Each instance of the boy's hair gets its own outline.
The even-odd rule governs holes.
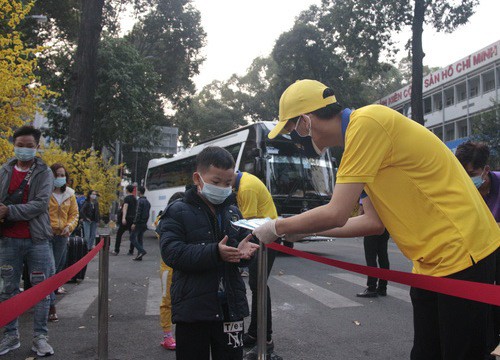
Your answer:
[[[134,189],[134,186],[132,185],[128,185],[127,184],[126,189],[129,193],[133,193]]]
[[[145,187],[141,186],[139,187],[138,188],[138,192],[143,195],[144,195],[146,190]]]
[[[235,164],[234,159],[230,153],[226,149],[219,147],[215,146],[211,146],[204,149],[197,155],[196,160],[196,171],[201,172],[205,171],[211,166],[221,169],[225,170],[233,168],[234,170]]]
[[[17,138],[21,136],[29,135],[33,136],[37,145],[39,144],[40,139],[41,135],[41,131],[29,125],[26,125],[19,128],[14,132],[13,137],[13,139],[14,143],[16,139]]]
[[[468,141],[461,144],[457,147],[455,154],[460,162],[464,167],[468,164],[472,165],[473,169],[484,168],[488,163],[490,152],[488,147],[486,144],[477,142]]]

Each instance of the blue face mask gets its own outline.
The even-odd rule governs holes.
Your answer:
[[[484,183],[485,181],[482,177],[482,175],[477,175],[479,176],[475,176],[471,177],[471,179],[476,187],[476,188],[480,188]]]
[[[65,185],[66,183],[66,177],[59,177],[54,179],[54,186],[58,188],[59,188]]]
[[[17,159],[21,161],[31,161],[35,157],[37,149],[35,148],[18,147],[14,147],[14,152]]]
[[[204,185],[201,190],[201,194],[211,203],[215,205],[218,205],[224,202],[227,198],[232,192],[232,186],[226,187],[221,187],[206,183],[200,175],[200,178]]]

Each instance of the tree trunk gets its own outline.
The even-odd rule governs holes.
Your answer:
[[[102,17],[104,0],[81,0],[81,22],[79,31],[77,53],[76,51],[74,80],[75,84],[71,107],[71,114],[69,126],[69,135],[68,144],[73,151],[77,151],[90,148],[92,145],[92,136],[94,109],[94,97],[96,88],[97,68],[97,53],[102,27]]]
[[[424,126],[423,109],[423,59],[425,55],[422,46],[422,38],[423,28],[426,6],[426,0],[415,0],[415,4],[412,28],[412,76],[411,99],[411,109],[412,119]]]

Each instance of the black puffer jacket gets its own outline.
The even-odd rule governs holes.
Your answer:
[[[230,223],[242,218],[241,214],[237,208],[231,205],[229,200],[216,207],[217,213],[221,214],[222,229],[216,229],[217,219],[197,193],[196,188],[190,188],[183,199],[175,201],[169,205],[162,216],[159,226],[161,252],[163,260],[166,264],[174,269],[171,289],[172,317],[172,322],[227,321],[234,321],[241,320],[249,314],[245,285],[239,273],[238,264],[223,262],[219,256],[218,244],[225,235],[229,236],[227,246],[235,246],[249,234],[248,230],[236,227]],[[219,281],[221,271],[224,275],[224,286],[226,291],[228,314],[229,318],[224,318],[223,309],[218,297]],[[241,262],[239,266],[245,265]]]

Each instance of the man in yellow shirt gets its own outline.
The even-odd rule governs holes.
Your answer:
[[[281,96],[279,108],[279,122],[269,135],[272,139],[280,133],[288,133],[307,150],[320,154],[328,147],[344,146],[344,152],[337,176],[337,182],[330,203],[290,218],[270,221],[255,230],[254,234],[264,243],[272,242],[280,234],[309,234],[328,230],[338,236],[361,236],[381,233],[385,225],[403,254],[413,261],[415,273],[487,283],[493,283],[495,251],[500,244],[500,231],[493,217],[467,174],[453,154],[437,137],[424,127],[387,107],[379,105],[369,105],[356,110],[344,109],[337,103],[333,90],[315,80],[300,80],[288,87]],[[448,296],[412,287],[410,292],[414,313],[414,343],[411,355],[411,360],[447,359],[482,360],[489,351],[488,336],[491,332],[491,310],[489,305]],[[348,218],[364,189],[368,196],[363,199],[364,215]]]
[[[236,199],[237,205],[242,214],[245,219],[260,218],[266,218],[277,219],[278,215],[271,194],[259,178],[249,173],[243,172],[237,172],[235,174],[232,186],[236,194]],[[251,314],[251,321],[247,332],[243,337],[244,346],[248,348],[256,346],[257,336],[257,300],[258,296],[257,287],[257,275],[258,267],[257,256],[254,256],[249,265],[249,285],[252,293]],[[273,353],[274,348],[274,344],[272,340],[272,319],[270,289],[267,286],[267,352],[271,359],[278,359],[279,357]],[[276,254],[274,250],[268,249],[268,277],[270,273],[276,256]]]

